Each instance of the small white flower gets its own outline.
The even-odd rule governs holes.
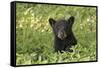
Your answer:
[[[83,29],[83,25],[81,23],[80,25],[80,29]]]
[[[33,25],[33,24],[31,24],[30,26],[32,29]]]
[[[87,21],[88,22],[91,20],[88,18]]]
[[[40,31],[43,32],[44,32],[44,30]]]
[[[19,27],[23,27],[21,23],[19,26]]]
[[[82,30],[83,28],[81,25],[80,29]]]

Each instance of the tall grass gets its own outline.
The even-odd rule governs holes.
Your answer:
[[[94,7],[88,7],[70,6],[63,6],[55,5],[37,4],[17,3],[16,10],[16,46],[16,57],[17,65],[34,64],[41,64],[56,63],[71,62],[88,61],[95,61],[96,59],[96,8]],[[58,19],[63,18],[67,20],[68,16],[69,18],[71,16],[75,16],[75,22],[73,26],[73,31],[78,42],[77,45],[74,46],[70,49],[73,49],[73,51],[72,53],[68,52],[60,53],[55,53],[54,51],[53,44],[54,38],[53,40],[53,35],[52,30],[49,24],[48,19],[52,17],[53,18]]]

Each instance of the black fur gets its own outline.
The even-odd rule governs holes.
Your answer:
[[[53,30],[54,36],[55,38],[54,43],[54,47],[56,52],[61,51],[59,52],[66,51],[73,52],[73,50],[70,50],[70,47],[73,45],[77,44],[77,41],[74,35],[72,30],[72,26],[74,22],[74,18],[75,19],[72,15],[68,20],[59,20],[57,21],[51,18],[50,17],[49,22]]]

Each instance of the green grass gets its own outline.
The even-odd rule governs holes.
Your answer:
[[[94,7],[86,7],[68,6],[50,5],[42,4],[44,5],[36,4],[18,3],[17,2],[16,11],[16,64],[18,65],[22,65],[39,64],[57,63],[70,62],[88,61],[95,61],[96,59],[96,8]],[[75,22],[73,26],[73,31],[78,42],[77,45],[74,46],[70,49],[73,49],[73,51],[71,54],[70,52],[58,53],[54,52],[53,44],[54,42],[54,38],[51,27],[50,26],[48,20],[49,18],[53,18],[57,20],[57,19],[61,19],[63,18],[67,20],[70,16],[74,16],[75,18]]]
[[[17,65],[33,64],[40,64],[55,63],[70,62],[86,61],[92,61],[96,60],[96,43],[95,39],[94,39],[96,35],[95,36],[95,32],[86,33],[85,35],[85,33],[81,34],[77,34],[76,37],[78,41],[78,44],[72,47],[72,48],[74,52],[70,53],[71,52],[65,52],[61,54],[62,53],[56,53],[54,52],[53,43],[53,37],[52,33],[44,32],[38,32],[32,31],[30,28],[29,30],[25,30],[25,32],[26,32],[24,36],[23,35],[24,33],[21,29],[20,31],[21,33],[17,35],[17,54],[16,52],[17,60]]]

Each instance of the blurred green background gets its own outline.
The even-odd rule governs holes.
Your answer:
[[[25,3],[17,3],[16,6],[16,64],[19,65],[39,64],[57,63],[72,62],[89,61],[95,61],[96,59],[96,7],[87,7],[73,6],[55,5],[39,4],[35,4],[29,3],[31,4]],[[66,19],[66,20],[71,16],[75,16],[75,22],[73,26],[73,31],[77,39],[78,43],[77,45],[71,48],[75,52],[69,53],[71,52],[64,52],[63,54],[54,52],[53,43],[54,40],[51,26],[49,24],[48,20],[49,18],[53,18],[57,20],[60,19]]]

